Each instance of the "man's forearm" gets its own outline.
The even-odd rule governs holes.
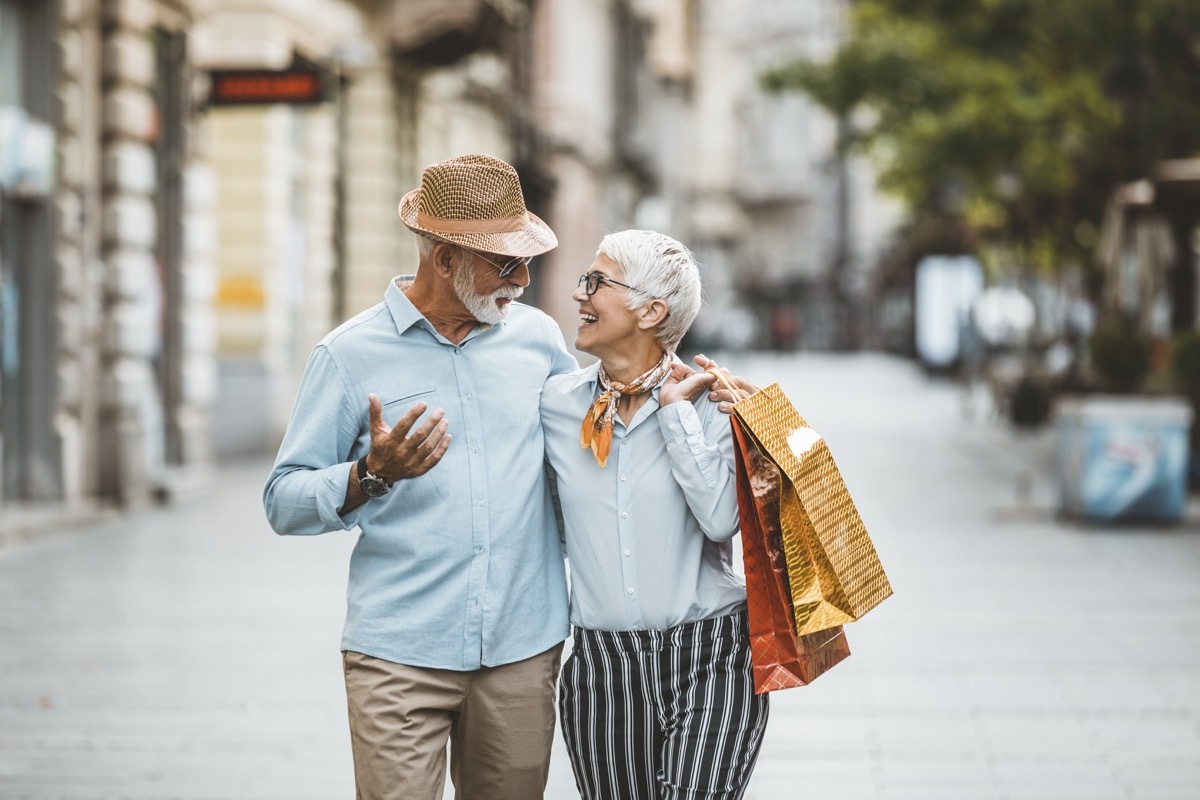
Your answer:
[[[349,473],[345,502],[339,510],[339,514],[343,515],[359,507],[369,500],[370,496],[365,493],[360,487],[357,475],[357,468],[352,468]]]

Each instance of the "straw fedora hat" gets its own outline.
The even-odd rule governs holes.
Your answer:
[[[516,170],[505,162],[482,154],[469,154],[427,166],[423,172],[420,187],[407,193],[400,202],[398,212],[404,224],[414,232],[475,250],[504,255],[530,257],[549,251],[558,245],[556,235],[545,222],[527,210]]]

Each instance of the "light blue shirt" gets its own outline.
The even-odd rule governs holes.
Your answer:
[[[627,427],[618,415],[614,423],[612,446],[605,469],[598,466],[590,449],[581,448],[579,432],[587,409],[599,395],[598,365],[549,379],[542,394],[541,411],[546,440],[546,457],[562,512],[570,571],[572,624],[594,630],[658,630],[730,613],[746,605],[745,579],[734,570],[731,539],[739,531],[731,421],[704,394],[693,403],[679,402],[660,408],[656,387]]]
[[[466,670],[515,662],[545,651],[567,636],[567,592],[562,550],[544,472],[543,438],[536,407],[546,378],[579,366],[566,349],[560,329],[545,313],[513,302],[503,323],[478,327],[457,346],[438,334],[393,281],[387,288],[383,302],[341,325],[316,346],[306,367],[288,428],[264,491],[264,506],[271,525],[278,534],[305,535],[361,528],[351,559],[342,648],[413,666]],[[452,441],[442,461],[421,477],[397,482],[389,493],[340,516],[354,462],[369,450],[368,399],[370,391],[381,397],[384,421],[391,425],[418,401],[444,409]]]

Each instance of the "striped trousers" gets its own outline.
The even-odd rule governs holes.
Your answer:
[[[572,651],[561,672],[559,685],[562,731],[582,800],[736,800],[743,796],[758,754],[768,715],[768,695],[754,695],[746,613],[742,612],[682,625],[663,631],[600,631],[575,628]]]

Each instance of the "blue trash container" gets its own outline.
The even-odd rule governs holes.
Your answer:
[[[1188,436],[1192,412],[1189,404],[1181,398],[1096,396],[1062,400],[1057,411],[1057,465],[1060,493],[1060,511],[1069,516],[1098,521],[1137,520],[1181,521],[1186,506],[1189,451]]]

